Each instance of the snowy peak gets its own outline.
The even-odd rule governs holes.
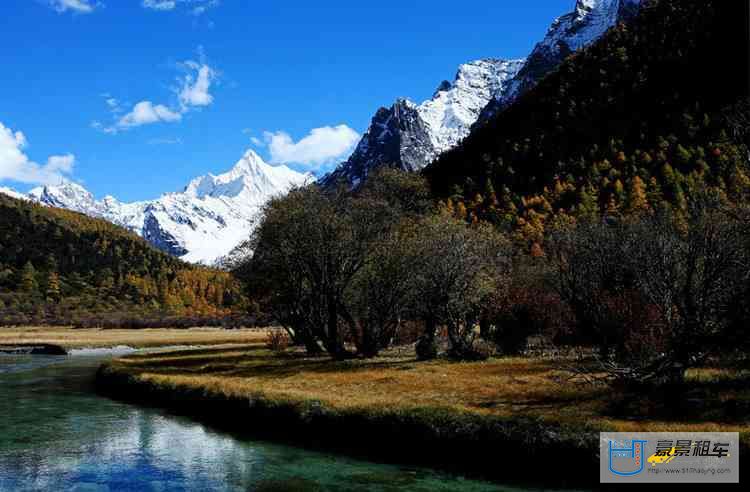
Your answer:
[[[470,132],[473,126],[484,121],[513,102],[556,67],[570,54],[594,42],[613,26],[634,16],[641,4],[641,0],[577,0],[573,11],[556,19],[552,24],[545,37],[526,60],[483,59],[460,65],[453,83],[447,80],[440,83],[431,99],[418,105],[406,100],[399,100],[389,108],[380,108],[373,118],[370,126],[351,157],[323,180],[324,186],[333,186],[342,181],[353,187],[358,186],[374,168],[387,165],[410,171],[420,170],[441,154],[459,144]]]
[[[124,203],[109,195],[99,202],[83,186],[70,182],[37,188],[23,196],[10,190],[0,189],[4,193],[23,197],[50,206],[72,210],[107,220],[135,232],[161,250],[190,262],[211,264],[228,253],[242,241],[248,238],[256,222],[262,206],[272,197],[286,192],[291,188],[309,183],[312,179],[309,174],[298,173],[284,166],[271,166],[253,151],[247,151],[229,172],[215,176],[210,174],[193,179],[182,192],[168,193],[155,200],[130,203]]]
[[[371,124],[351,157],[323,180],[324,186],[332,186],[342,181],[354,187],[358,186],[372,170],[382,166],[390,166],[409,171],[417,171],[423,168],[441,153],[453,147],[469,134],[471,127],[476,121],[482,110],[492,98],[501,97],[506,88],[506,82],[514,77],[523,64],[523,60],[483,59],[464,64],[459,67],[453,82],[442,81],[431,99],[418,105],[408,99],[400,98],[389,108],[380,108],[372,119]]]
[[[453,83],[443,82],[431,100],[425,102],[418,107],[418,113],[427,126],[435,154],[432,158],[456,145],[468,135],[471,127],[476,121],[481,111],[491,99],[502,95],[507,81],[516,75],[523,65],[524,60],[511,60],[485,59],[471,62],[460,66]]]
[[[66,201],[75,200],[85,202],[93,199],[93,195],[82,186],[76,183],[70,182],[65,182],[55,186],[45,186],[32,189],[29,193],[30,195],[40,199],[44,197],[50,200],[57,200]]]
[[[300,185],[311,179],[311,175],[298,173],[285,166],[272,166],[264,162],[260,156],[252,150],[248,150],[229,172],[215,176],[211,174],[194,179],[185,189],[183,193],[196,198],[233,198],[241,196],[254,202],[260,203],[265,201],[280,190],[286,190],[291,185]]]
[[[91,211],[95,210],[98,217],[101,213],[101,205],[94,199],[93,195],[82,186],[69,180],[56,186],[45,186],[32,189],[28,194],[28,197],[35,201],[54,207],[63,208],[87,214]]]
[[[573,11],[554,20],[543,40],[537,44],[525,63],[515,76],[508,80],[501,96],[493,98],[478,118],[479,123],[485,122],[493,115],[510,105],[521,95],[536,85],[542,78],[555,69],[567,56],[595,42],[609,29],[619,22],[628,20],[636,15],[642,0],[578,0]]]
[[[248,150],[238,162],[233,167],[229,172],[216,176],[216,183],[228,183],[239,179],[247,182],[251,182],[255,180],[267,180],[276,174],[276,169],[272,166],[266,164],[258,154],[252,150]]]
[[[590,44],[596,40],[620,20],[620,14],[628,3],[638,3],[633,1],[619,0],[578,0],[574,11],[555,20],[541,44],[552,50],[566,50],[570,52],[575,51]]]
[[[569,55],[593,43],[612,27],[623,21],[627,21],[637,14],[642,0],[578,0],[573,11],[554,20],[543,40],[537,44],[522,68],[507,84],[507,88],[501,97],[493,99],[480,117],[480,121],[485,121],[499,110],[511,104],[521,95],[536,85],[542,78],[555,69]]]

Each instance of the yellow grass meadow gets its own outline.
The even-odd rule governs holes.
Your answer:
[[[159,329],[81,329],[49,327],[12,327],[10,328],[0,328],[0,345],[27,344],[48,344],[57,345],[67,349],[84,348],[103,348],[119,346],[127,346],[135,348],[147,348],[186,345],[194,345],[198,346],[209,345],[258,343],[267,337],[267,329],[247,329],[227,330],[219,328]]]
[[[537,417],[550,422],[621,431],[749,431],[749,422],[725,418],[720,409],[725,401],[750,398],[750,390],[737,390],[736,385],[723,389],[720,383],[748,378],[747,373],[724,369],[705,369],[689,371],[688,381],[710,385],[718,384],[720,388],[709,390],[719,409],[707,408],[702,418],[660,418],[656,416],[640,417],[613,413],[611,408],[612,392],[607,386],[584,383],[573,378],[561,359],[525,358],[496,358],[485,362],[459,363],[444,360],[417,362],[409,349],[388,351],[376,359],[335,362],[325,357],[308,357],[300,353],[274,354],[258,343],[244,346],[206,348],[155,354],[138,354],[115,360],[110,365],[111,370],[153,383],[167,391],[180,388],[204,390],[208,394],[236,397],[263,397],[270,400],[296,402],[316,401],[333,409],[349,410],[386,411],[431,408],[471,414],[504,417]]]

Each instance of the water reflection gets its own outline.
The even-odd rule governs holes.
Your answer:
[[[237,439],[184,418],[168,415],[156,410],[123,404],[96,396],[92,391],[93,373],[102,357],[80,357],[0,356],[0,491],[49,490],[112,491],[116,490],[191,491],[221,490],[390,491],[401,490],[424,491],[449,491],[509,490],[489,484],[447,477],[428,471],[381,465],[290,447]]]

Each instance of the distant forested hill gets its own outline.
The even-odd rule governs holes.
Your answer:
[[[665,206],[683,207],[689,195],[713,187],[731,200],[747,200],[750,192],[747,145],[750,107],[747,102],[747,2],[739,0],[664,0],[647,2],[637,20],[615,27],[594,45],[574,55],[516,103],[470,135],[458,148],[443,155],[424,171],[435,193],[454,214],[471,220],[487,220],[518,233],[532,245],[539,242],[554,221],[573,221],[582,216],[623,215]]]
[[[65,210],[41,206],[0,194],[0,324],[37,322],[74,323],[90,324],[102,319],[145,318],[176,316],[216,317],[228,314],[244,302],[234,279],[227,273],[188,265],[154,248],[138,236],[108,222]]]

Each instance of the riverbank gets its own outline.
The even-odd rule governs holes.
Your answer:
[[[507,487],[463,479],[430,469],[385,465],[329,453],[255,439],[251,440],[156,408],[116,401],[93,393],[93,379],[99,365],[108,355],[88,357],[0,356],[0,491],[53,491],[152,490],[196,492],[215,491],[307,491],[390,492],[405,490],[417,492],[507,492]]]
[[[68,353],[66,349],[58,345],[39,343],[25,343],[23,344],[0,344],[0,354],[17,355],[23,354],[34,355],[67,355]]]
[[[267,338],[267,329],[242,329],[230,330],[219,328],[159,329],[79,329],[59,327],[12,327],[10,328],[0,328],[0,346],[56,346],[68,351],[74,349],[126,347],[136,349],[175,346],[202,346],[259,343]]]
[[[747,412],[738,418],[716,413],[732,399],[735,409],[749,398],[745,374],[714,370],[693,371],[688,377],[695,386],[710,384],[725,388],[715,395],[719,410],[707,403],[702,421],[689,414],[684,419],[639,415],[618,415],[613,405],[614,397],[606,387],[578,383],[560,368],[559,361],[520,358],[498,359],[478,363],[416,362],[410,352],[391,352],[377,359],[338,362],[296,354],[274,355],[258,344],[241,347],[203,349],[156,354],[140,354],[118,359],[101,367],[97,379],[99,390],[111,396],[165,407],[206,420],[234,432],[291,441],[315,447],[332,448],[371,459],[430,466],[464,472],[495,480],[574,486],[598,484],[598,432],[603,431],[743,431],[743,449],[747,449]],[[739,392],[729,379],[746,389]]]

